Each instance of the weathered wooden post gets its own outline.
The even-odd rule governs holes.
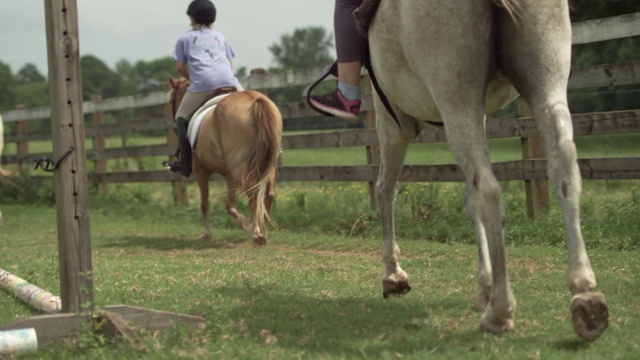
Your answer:
[[[39,342],[54,340],[81,329],[88,323],[106,321],[100,328],[105,332],[112,335],[120,334],[139,350],[147,350],[127,323],[156,331],[182,325],[204,327],[204,318],[120,305],[94,309],[91,243],[90,239],[86,159],[84,143],[85,135],[82,101],[81,69],[79,58],[79,38],[77,6],[76,0],[45,0],[45,9],[49,71],[51,122],[52,132],[57,213],[58,243],[62,314],[36,316],[5,326],[0,327],[0,331],[14,329],[35,328]]]
[[[77,7],[76,0],[47,0],[45,4],[49,83],[53,152],[56,163],[55,174],[55,187],[57,210],[57,218],[61,295],[63,312],[77,312],[93,309],[93,290],[87,180],[85,146],[85,132],[82,102],[82,84],[79,51],[79,37]]]
[[[17,141],[17,154],[20,159],[27,159],[29,154],[29,144],[27,140]],[[16,123],[16,130],[17,134],[24,135],[26,136],[28,132],[28,124],[26,120],[21,120]],[[25,171],[29,164],[25,164],[24,161],[19,161],[18,166],[19,171]],[[17,111],[18,110],[26,109],[26,106],[24,104],[20,104],[16,106]]]
[[[536,219],[547,213],[549,206],[548,181],[547,179],[524,180],[527,211],[528,217]],[[523,159],[545,159],[546,155],[541,138],[536,137],[534,138],[521,138],[521,142]],[[522,99],[518,99],[517,102],[519,115],[530,117],[531,112],[527,105]]]

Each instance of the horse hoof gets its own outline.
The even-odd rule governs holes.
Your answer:
[[[254,247],[262,247],[266,246],[267,242],[266,238],[262,235],[254,235],[252,239]]]
[[[248,233],[250,233],[254,230],[251,222],[245,219],[241,221],[239,221],[239,223],[244,231]]]
[[[503,320],[493,319],[485,313],[481,319],[480,326],[480,331],[488,332],[494,334],[500,334],[509,331],[513,330],[515,326],[513,319],[509,319]]]
[[[411,286],[409,284],[407,280],[396,281],[388,280],[383,280],[383,296],[385,299],[391,296],[401,296],[407,293],[411,290]]]
[[[489,303],[489,294],[477,293],[473,300],[473,309],[476,311],[482,311],[486,310]]]
[[[596,292],[589,292],[575,295],[572,299],[570,305],[570,310],[572,317],[572,323],[575,333],[585,341],[594,341],[605,331],[608,326],[608,319],[609,317],[608,308],[603,294]]]

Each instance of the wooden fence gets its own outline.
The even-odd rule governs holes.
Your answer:
[[[139,119],[125,123],[104,124],[102,114],[127,109],[136,109],[164,106],[167,97],[164,91],[145,94],[107,99],[96,98],[83,104],[83,110],[87,117],[85,132],[87,138],[92,138],[92,147],[86,150],[87,160],[94,162],[95,171],[88,174],[90,180],[106,192],[107,184],[123,182],[174,182],[177,202],[186,203],[186,183],[191,181],[163,169],[144,171],[109,171],[105,165],[107,159],[165,156],[176,149],[176,140],[172,130],[173,124],[171,118],[155,119]],[[364,129],[347,130],[299,135],[284,135],[283,150],[296,149],[350,147],[363,147],[369,150],[368,165],[338,166],[313,166],[279,167],[277,181],[336,181],[375,182],[378,171],[376,151],[378,140],[372,121],[374,117],[371,94],[362,94],[362,110],[367,111]],[[498,180],[524,180],[526,185],[530,216],[534,216],[545,207],[546,162],[536,149],[534,141],[538,136],[534,123],[529,117],[489,119],[486,128],[489,139],[513,137],[521,138],[523,145],[523,159],[492,164]],[[56,158],[51,154],[29,153],[29,142],[51,140],[50,131],[29,131],[29,121],[50,118],[50,108],[32,108],[8,111],[1,114],[5,122],[16,122],[15,131],[5,134],[5,142],[18,144],[16,154],[2,156],[0,163],[28,167],[35,158]],[[598,88],[640,84],[640,61],[573,68],[568,89]],[[640,35],[640,12],[626,15],[573,24],[573,41],[575,45]],[[574,132],[576,136],[640,132],[640,109],[633,110],[573,115]],[[578,159],[583,179],[640,179],[640,157],[625,158]],[[267,90],[277,88],[309,84],[322,72],[325,68],[309,68],[273,74],[253,74],[241,80],[244,88]],[[418,182],[455,182],[464,181],[462,173],[456,164],[422,165],[406,164],[400,180]],[[105,148],[105,138],[130,134],[144,134],[159,131],[167,132],[167,143],[149,146],[125,146],[117,148]],[[301,101],[277,104],[285,119],[318,116]],[[421,133],[416,142],[446,142],[444,131],[438,127]]]

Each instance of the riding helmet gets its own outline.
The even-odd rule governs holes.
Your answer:
[[[216,14],[216,9],[214,5],[211,1],[207,0],[195,0],[190,3],[186,14],[192,17],[196,23],[203,24],[211,24],[215,22]]]

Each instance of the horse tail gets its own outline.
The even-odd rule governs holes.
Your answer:
[[[247,193],[255,195],[256,209],[256,218],[260,227],[264,230],[265,222],[270,218],[266,208],[264,200],[268,190],[269,182],[275,173],[277,163],[281,148],[281,127],[282,117],[277,107],[266,96],[259,96],[253,100],[249,110],[254,122],[258,133],[257,140],[254,144],[249,165],[249,171],[245,180],[245,189]]]

